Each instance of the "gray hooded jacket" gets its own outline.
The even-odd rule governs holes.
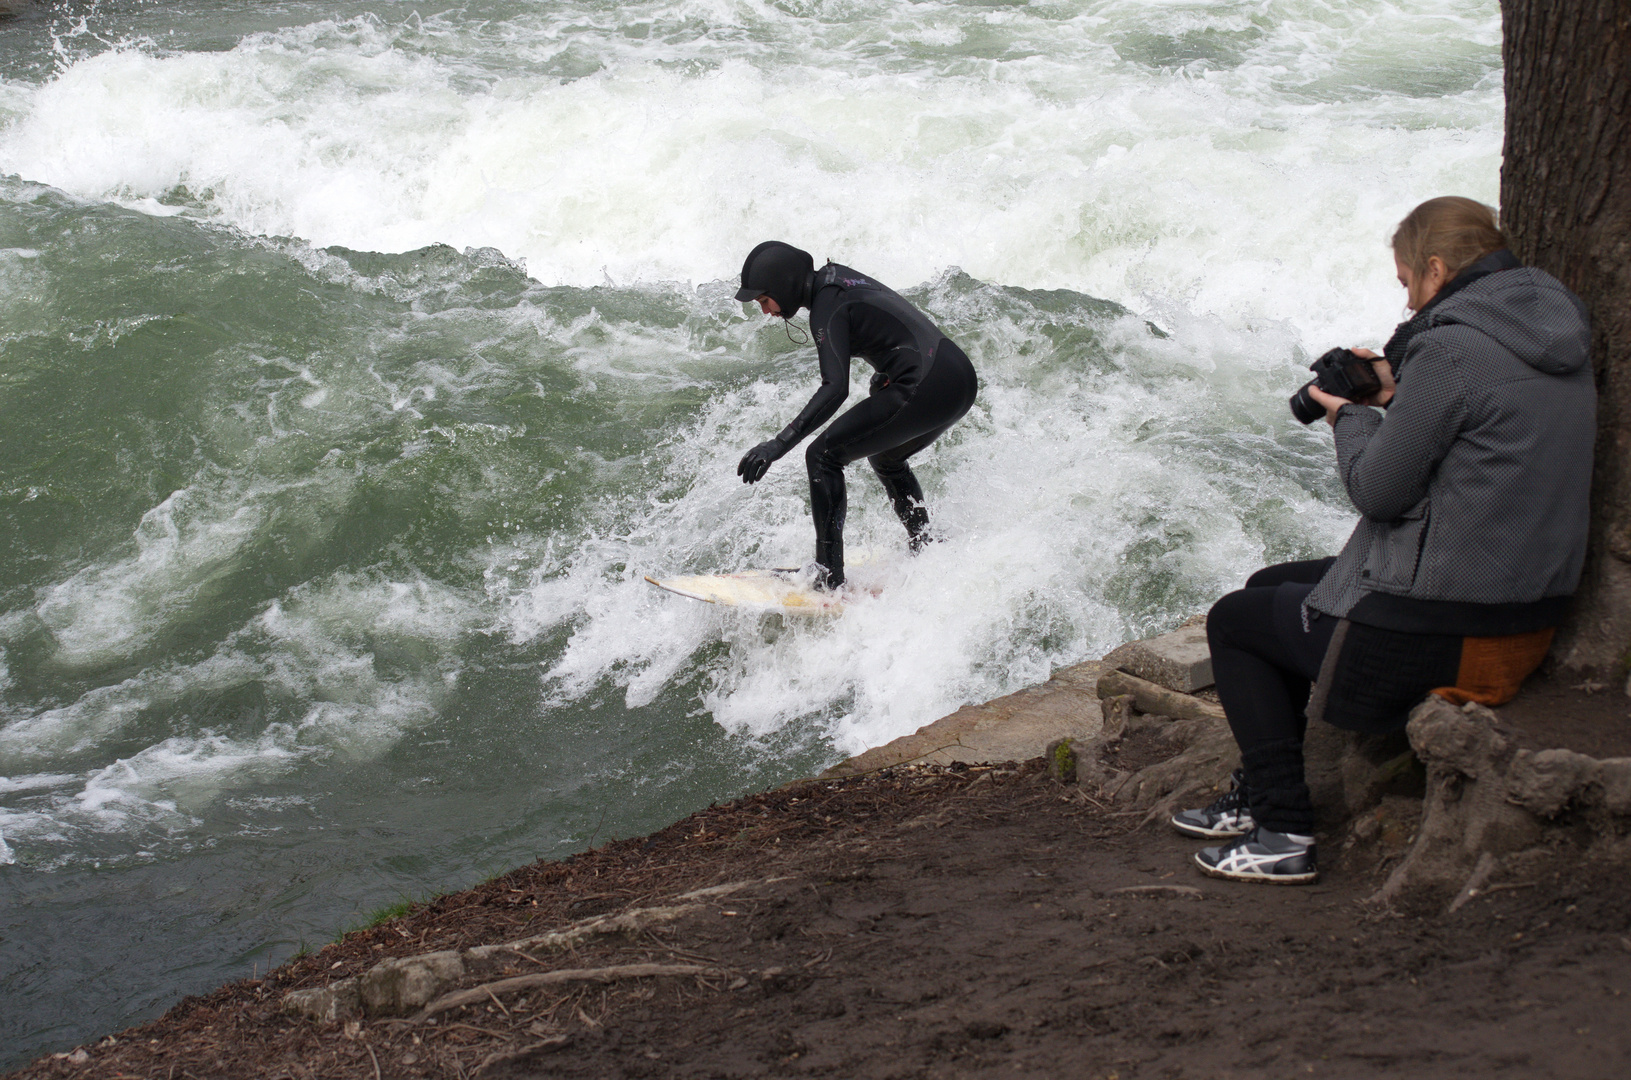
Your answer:
[[[1586,543],[1595,427],[1595,390],[1589,359],[1589,324],[1583,303],[1554,278],[1540,270],[1518,267],[1475,280],[1430,310],[1427,327],[1413,337],[1398,372],[1398,389],[1385,416],[1367,406],[1343,405],[1333,427],[1340,477],[1362,517],[1339,557],[1306,601],[1307,609],[1393,630],[1422,633],[1485,635],[1529,632],[1557,624],[1580,577]]]

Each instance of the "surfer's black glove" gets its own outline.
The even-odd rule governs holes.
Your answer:
[[[755,483],[764,476],[770,465],[784,455],[789,447],[778,438],[772,439],[759,444],[747,452],[739,463],[737,472],[747,484]]]

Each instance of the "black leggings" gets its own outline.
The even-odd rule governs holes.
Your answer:
[[[1304,834],[1312,832],[1313,815],[1303,774],[1302,745],[1307,721],[1304,709],[1338,620],[1314,612],[1305,630],[1301,604],[1335,559],[1325,559],[1277,564],[1252,574],[1243,589],[1225,595],[1210,610],[1206,624],[1216,688],[1240,750],[1248,797],[1256,823],[1276,831]]]
[[[914,551],[923,541],[928,521],[922,489],[906,461],[936,439],[972,408],[977,392],[977,378],[969,359],[953,341],[944,338],[935,350],[934,360],[922,382],[910,391],[886,383],[858,405],[841,415],[810,443],[806,453],[816,537],[816,561],[826,568],[829,585],[840,585],[844,581],[843,528],[848,504],[843,467],[865,456],[874,469],[910,537]]]

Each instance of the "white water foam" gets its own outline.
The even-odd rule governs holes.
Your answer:
[[[182,208],[300,261],[316,280],[416,305],[407,324],[374,329],[375,345],[441,319],[465,357],[392,368],[369,357],[254,357],[274,390],[202,408],[226,474],[205,473],[148,511],[126,550],[47,585],[14,629],[49,634],[51,665],[72,676],[139,662],[140,673],[29,714],[3,713],[0,760],[75,778],[16,798],[0,819],[11,839],[182,827],[215,797],[329,755],[375,756],[436,714],[459,673],[458,644],[477,627],[496,626],[517,646],[568,633],[543,670],[549,704],[587,701],[611,688],[633,709],[675,693],[734,732],[762,737],[802,722],[844,752],[871,745],[1188,614],[1282,548],[1331,550],[1350,512],[1320,495],[1329,450],[1282,415],[1300,356],[1337,343],[1376,345],[1401,310],[1385,246],[1388,227],[1419,198],[1451,191],[1493,199],[1500,142],[1499,17],[1494,3],[1107,3],[997,10],[874,1],[837,9],[721,2],[542,8],[495,21],[334,19],[246,37],[230,50],[178,52],[139,42],[71,56],[52,80],[0,86],[0,171],[162,216]],[[521,338],[592,394],[704,389],[708,400],[683,428],[593,464],[610,495],[553,535],[512,534],[469,557],[486,568],[486,595],[370,571],[335,574],[282,595],[201,660],[148,656],[246,555],[277,512],[300,512],[316,545],[363,471],[342,452],[290,481],[285,463],[382,416],[414,419],[511,376],[479,355],[486,342]],[[888,584],[837,622],[781,622],[704,608],[656,593],[640,575],[803,561],[811,544],[802,467],[794,454],[751,490],[734,477],[736,456],[796,413],[813,386],[806,358],[766,370],[768,324],[746,320],[718,282],[766,235],[781,235],[903,286],[930,279],[929,306],[956,324],[983,377],[980,405],[919,463],[944,542],[914,560],[865,468],[851,470],[851,547],[879,553],[854,576]],[[546,283],[715,282],[698,290],[649,284],[651,300],[690,312],[678,329],[596,310],[559,315],[533,294],[502,311],[421,313],[419,284],[360,272],[321,244],[397,252],[431,243],[502,250]],[[294,710],[249,733],[146,734],[143,717],[259,683]],[[1106,296],[1161,324],[1023,311],[989,291],[953,296],[954,265],[985,281]],[[40,322],[40,259],[29,249],[0,254],[7,331]],[[520,429],[448,422],[412,428],[403,458],[466,440],[502,444]],[[381,677],[380,634],[431,660]],[[1223,59],[1185,57],[1221,39]],[[1054,339],[1092,332],[1102,349]]]
[[[904,554],[903,536],[865,467],[850,469],[850,547],[876,552],[853,571],[858,585],[884,585],[881,595],[853,603],[839,620],[787,620],[707,607],[662,594],[640,580],[645,575],[802,563],[811,547],[803,465],[793,454],[751,489],[734,475],[734,460],[758,432],[772,432],[797,410],[812,387],[799,369],[712,397],[698,419],[646,460],[645,472],[682,479],[678,489],[614,508],[579,542],[538,559],[541,541],[524,537],[492,556],[488,592],[506,605],[505,626],[517,642],[568,626],[572,636],[545,676],[556,702],[578,700],[615,685],[629,708],[643,707],[680,681],[701,674],[700,703],[721,725],[750,736],[766,736],[802,719],[847,753],[905,733],[957,707],[1044,679],[1052,669],[1188,615],[1265,560],[1265,544],[1295,537],[1322,548],[1341,542],[1348,515],[1311,495],[1291,473],[1239,467],[1275,455],[1323,470],[1323,451],[1313,434],[1284,431],[1279,397],[1263,393],[1277,364],[1238,352],[1240,342],[1208,320],[1190,321],[1162,340],[1135,317],[1096,321],[1114,363],[1098,373],[1072,366],[1070,353],[1050,355],[1038,312],[1015,314],[1008,300],[1007,316],[983,315],[992,348],[972,347],[983,380],[979,403],[953,431],[915,460],[944,540],[913,560]],[[1155,576],[1178,582],[1170,596],[1138,601],[1116,591]],[[958,303],[997,306],[988,291],[960,301],[946,285],[931,291],[929,305],[955,314]],[[693,660],[715,641],[725,649],[694,671]],[[1161,552],[1128,558],[1153,543]]]
[[[0,794],[24,796],[0,811],[0,825],[13,838],[66,843],[77,833],[145,833],[170,838],[198,823],[195,816],[223,793],[271,780],[304,762],[373,759],[388,751],[405,734],[431,721],[457,682],[460,670],[454,645],[478,623],[480,612],[458,591],[426,580],[394,581],[375,575],[339,574],[324,582],[298,587],[230,636],[211,657],[189,665],[159,664],[115,685],[93,689],[68,705],[15,719],[0,728],[0,762],[53,761],[118,745],[145,714],[257,685],[268,701],[268,719],[254,735],[228,735],[212,731],[167,737],[81,774],[49,773],[0,779]]]
[[[194,603],[222,569],[234,563],[243,546],[255,540],[263,516],[251,505],[239,505],[223,517],[190,513],[199,501],[193,488],[176,491],[143,516],[133,538],[136,550],[132,557],[109,565],[88,567],[67,580],[42,591],[35,612],[56,641],[55,661],[68,668],[100,666],[130,655],[146,643],[173,616],[175,609]]]
[[[858,3],[842,23],[749,4],[636,5],[610,13],[562,5],[488,26],[444,18],[389,26],[368,15],[249,36],[228,52],[170,52],[134,45],[80,58],[42,87],[10,89],[12,118],[0,134],[0,168],[94,198],[183,200],[248,232],[393,252],[437,242],[505,250],[546,282],[718,279],[755,241],[775,233],[904,285],[955,265],[986,281],[1083,290],[1151,311],[1170,304],[1223,316],[1239,328],[1266,317],[1325,332],[1364,333],[1398,311],[1382,243],[1389,225],[1421,197],[1448,191],[1493,198],[1501,129],[1497,6],[1422,1],[1403,4],[1083,4],[1072,19],[1053,9],[968,12],[953,5]],[[1129,61],[1130,41],[1182,42],[1206,33],[1239,39],[1224,60]],[[499,60],[480,57],[496,29],[506,40]],[[567,52],[584,57],[584,73],[563,66]]]

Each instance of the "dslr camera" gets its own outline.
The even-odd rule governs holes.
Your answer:
[[[1333,348],[1318,358],[1310,367],[1316,377],[1290,397],[1290,408],[1296,419],[1306,426],[1327,415],[1325,408],[1310,396],[1309,389],[1317,385],[1324,392],[1356,402],[1364,400],[1382,389],[1382,383],[1369,360],[1357,356],[1350,350],[1343,348]]]

